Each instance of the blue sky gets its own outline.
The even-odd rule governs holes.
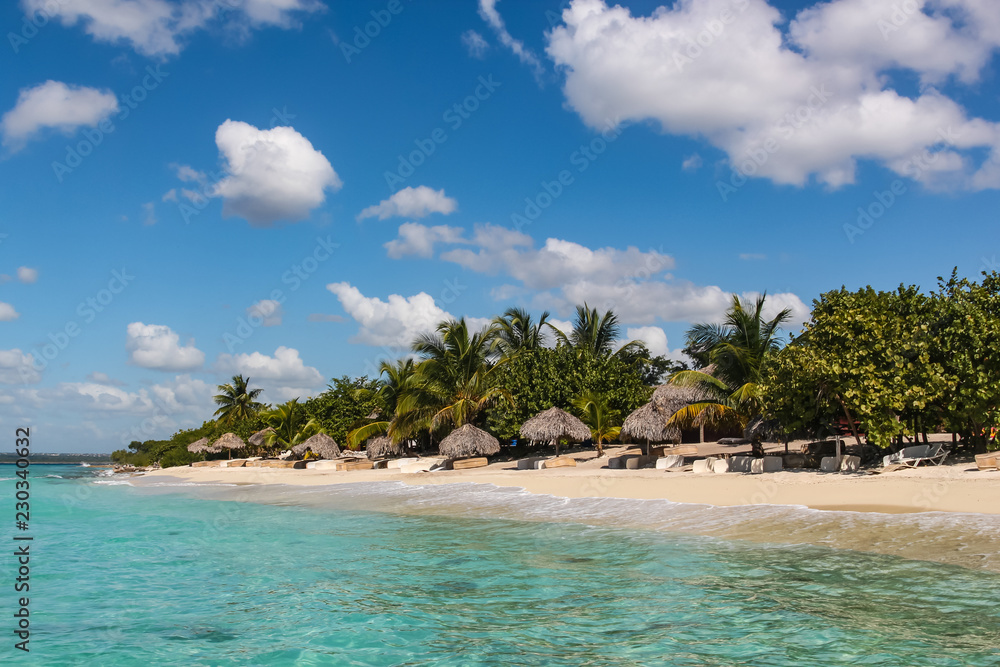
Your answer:
[[[689,323],[719,318],[731,294],[762,292],[804,321],[810,302],[825,290],[916,283],[928,288],[955,266],[967,277],[996,266],[1000,139],[997,78],[1000,8],[989,0],[834,0],[828,3],[752,0],[652,3],[467,1],[438,5],[411,1],[346,3],[312,0],[21,0],[1,7],[3,75],[0,83],[0,425],[34,427],[36,448],[49,451],[109,451],[132,439],[161,437],[209,418],[215,385],[237,372],[249,374],[273,402],[315,394],[334,376],[364,374],[444,316],[487,318],[514,304],[567,321],[580,301],[619,312],[630,337],[644,339],[654,352],[678,356]]]

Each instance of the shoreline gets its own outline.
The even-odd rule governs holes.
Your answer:
[[[698,474],[648,469],[633,470],[607,469],[605,460],[586,452],[573,454],[579,466],[546,470],[517,470],[514,462],[501,462],[477,469],[406,474],[391,470],[344,471],[256,468],[177,467],[147,472],[132,480],[172,477],[188,483],[317,486],[393,481],[416,486],[473,483],[518,488],[532,494],[568,498],[611,498],[641,500],[660,499],[678,503],[708,505],[718,507],[747,506],[792,506],[824,511],[889,514],[909,514],[925,512],[966,513],[1000,515],[1000,471],[978,471],[974,464],[955,464],[903,470],[877,475],[866,473],[821,473],[815,470],[792,470],[754,475],[738,473]]]

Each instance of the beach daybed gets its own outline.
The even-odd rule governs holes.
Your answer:
[[[944,461],[949,452],[943,448],[942,443],[931,443],[933,444],[918,445],[904,448],[897,452],[883,457],[883,465],[886,466],[897,464],[911,467],[915,467],[924,462],[929,462],[939,465]]]
[[[976,455],[975,458],[978,470],[984,470],[997,469],[1000,465],[1000,452],[995,451]]]

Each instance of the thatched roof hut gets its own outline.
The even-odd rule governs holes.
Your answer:
[[[499,441],[494,437],[470,424],[466,424],[455,430],[441,441],[439,447],[439,454],[451,458],[459,458],[494,455],[500,451]]]
[[[205,452],[209,450],[209,446],[208,445],[209,441],[207,437],[204,437],[191,443],[187,446],[187,450],[191,453],[195,454]]]
[[[248,438],[248,444],[258,448],[262,447],[266,445],[266,439],[267,435],[274,432],[273,427],[268,427],[255,433]]]
[[[588,426],[578,418],[557,407],[552,407],[527,420],[520,429],[521,436],[529,440],[549,442],[555,445],[558,455],[558,443],[560,438],[565,438],[578,442],[584,441],[591,438],[591,432]]]
[[[308,449],[321,458],[326,459],[338,458],[341,454],[341,450],[333,438],[324,433],[317,433],[301,443],[291,448],[292,453],[299,456],[304,455]]]
[[[219,452],[227,448],[230,452],[230,457],[232,449],[240,449],[246,447],[246,443],[232,432],[224,434],[217,439],[207,451]]]
[[[681,429],[674,425],[668,425],[667,422],[673,413],[667,410],[653,399],[630,414],[625,420],[622,426],[620,436],[623,439],[639,440],[645,443],[672,441],[679,442],[681,438]]]
[[[370,438],[366,443],[366,454],[368,459],[373,460],[381,458],[398,457],[403,454],[403,449],[402,444],[393,442],[392,439],[385,435]]]

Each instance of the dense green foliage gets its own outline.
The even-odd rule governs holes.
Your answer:
[[[497,370],[496,383],[511,396],[511,405],[488,413],[487,429],[500,439],[517,438],[520,427],[530,417],[553,406],[572,411],[573,400],[585,392],[596,392],[606,398],[608,408],[622,415],[627,415],[649,399],[653,389],[643,383],[640,375],[627,361],[612,356],[579,358],[572,348],[564,346],[553,349],[543,348],[522,354],[502,364]]]
[[[261,389],[249,389],[250,378],[245,378],[241,375],[235,375],[231,382],[217,387],[220,393],[214,397],[215,403],[220,406],[214,414],[222,424],[232,424],[236,422],[248,420],[266,407],[256,400],[261,393]]]
[[[967,441],[982,440],[984,430],[999,423],[1000,387],[996,380],[1000,367],[996,346],[1000,330],[1000,280],[995,272],[979,284],[952,276],[949,281],[940,280],[939,291],[927,295],[912,285],[889,292],[876,291],[869,287],[853,292],[843,289],[826,293],[815,301],[811,318],[803,332],[786,347],[768,373],[763,392],[766,412],[780,421],[786,432],[818,432],[835,420],[858,424],[871,442],[882,447],[941,428],[958,433]]]
[[[378,396],[379,384],[377,380],[370,380],[366,377],[354,378],[345,376],[332,379],[326,391],[315,397],[308,399],[303,405],[308,416],[316,420],[320,429],[335,440],[341,446],[349,446],[347,435],[353,430],[364,424],[370,415],[379,413],[383,408],[383,400]],[[350,447],[357,450],[357,444]]]

